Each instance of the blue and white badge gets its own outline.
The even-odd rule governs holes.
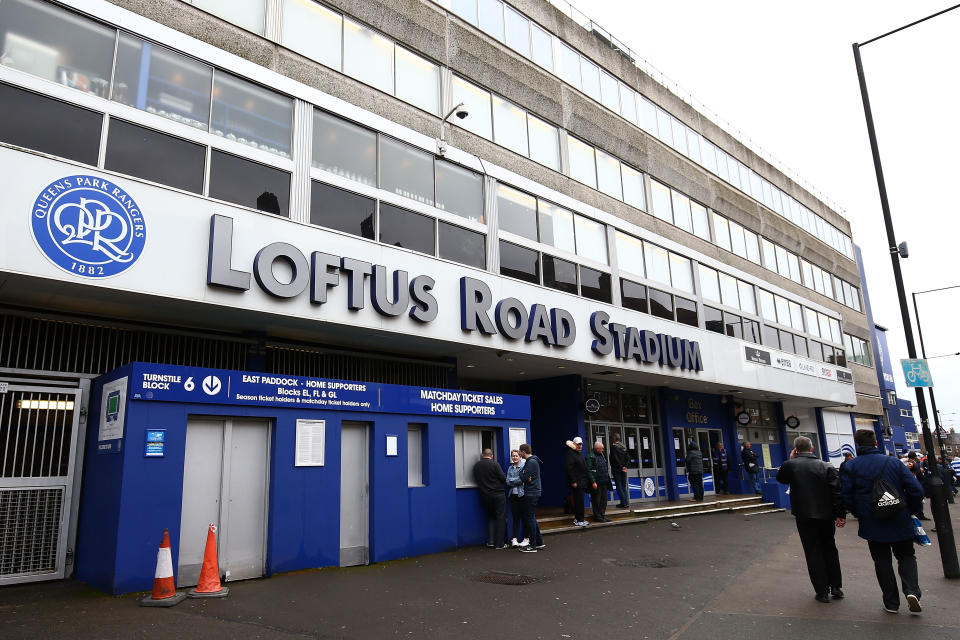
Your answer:
[[[143,251],[146,237],[145,223],[140,208],[130,195],[117,185],[100,177],[88,175],[76,175],[62,178],[50,184],[40,192],[34,204],[31,216],[34,237],[40,249],[54,264],[68,272],[90,278],[103,278],[120,274],[134,264]]]

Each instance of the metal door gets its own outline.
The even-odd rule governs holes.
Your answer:
[[[267,486],[269,451],[269,422],[243,418],[227,418],[190,417],[188,421],[185,456],[177,586],[191,586],[198,583],[209,523],[217,524],[218,560],[219,568],[228,581],[260,577],[264,573],[266,537]]]
[[[639,479],[641,500],[659,500],[660,486],[664,479],[661,455],[660,449],[656,441],[655,428],[651,427],[640,427],[635,429],[637,440],[636,446],[639,451]]]
[[[720,432],[701,429],[696,432],[699,447],[703,456],[703,477],[704,495],[716,495],[712,464],[712,454],[713,448],[712,443],[716,441],[711,437],[711,433],[715,434],[718,439]]]
[[[369,563],[369,524],[368,427],[367,423],[343,422],[341,428],[340,543],[340,566],[363,565]]]
[[[78,436],[80,428],[81,390],[0,383],[0,585],[14,583],[63,578],[66,574],[68,539],[71,529],[72,504],[76,481]]]
[[[686,473],[686,462],[687,444],[683,428],[675,428],[672,430],[673,436],[675,453],[676,471],[678,483],[678,495],[683,495],[691,493]]]

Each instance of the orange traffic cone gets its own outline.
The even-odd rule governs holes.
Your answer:
[[[187,596],[183,593],[178,593],[175,588],[169,534],[168,530],[164,529],[162,542],[158,551],[155,575],[152,595],[140,600],[140,606],[169,607],[176,605]]]
[[[207,537],[199,581],[196,588],[188,592],[188,597],[197,598],[224,597],[228,595],[229,588],[221,586],[217,555],[217,548],[215,535],[216,531],[216,525],[211,523],[208,528]]]

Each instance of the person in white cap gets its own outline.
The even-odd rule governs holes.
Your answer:
[[[571,440],[566,441],[567,450],[566,455],[566,476],[573,496],[574,508],[574,526],[581,527],[587,526],[584,513],[584,494],[586,490],[596,490],[596,484],[591,482],[589,477],[585,459],[582,454],[582,438],[578,436]]]

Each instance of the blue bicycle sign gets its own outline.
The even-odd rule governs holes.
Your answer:
[[[932,378],[926,360],[922,359],[902,359],[901,364],[905,378],[908,387],[933,387]]]

